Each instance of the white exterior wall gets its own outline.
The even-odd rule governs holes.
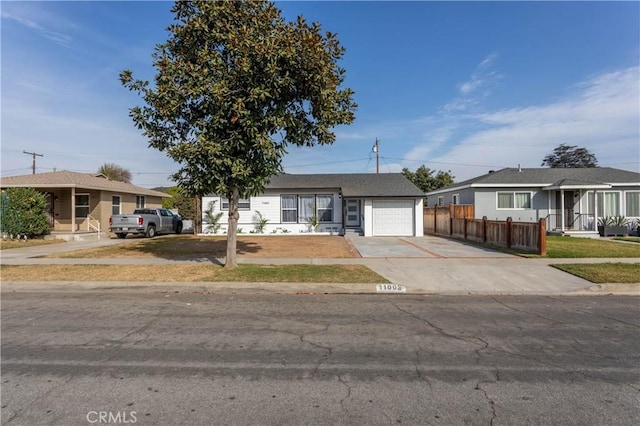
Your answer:
[[[421,198],[415,200],[414,215],[414,236],[419,237],[424,236],[424,212],[423,199]]]
[[[257,212],[261,213],[262,217],[268,220],[263,234],[280,234],[285,233],[292,234],[307,233],[311,232],[310,225],[306,223],[281,223],[281,195],[333,195],[333,222],[321,223],[316,228],[316,233],[340,234],[343,230],[342,219],[342,197],[337,193],[323,191],[319,192],[308,191],[302,192],[293,190],[274,193],[267,193],[250,198],[250,210],[239,210],[238,229],[241,229],[243,234],[248,234],[256,231]],[[202,197],[202,213],[204,222],[204,213],[209,207],[211,201],[215,202],[213,213],[224,212],[220,220],[221,227],[217,234],[226,234],[228,222],[228,210],[221,210],[221,197]],[[207,234],[206,225],[203,223],[203,232]]]
[[[363,212],[362,213],[363,220],[361,226],[362,231],[364,236],[367,237],[373,236],[373,199],[364,199],[362,205]]]

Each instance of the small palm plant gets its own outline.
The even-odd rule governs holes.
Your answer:
[[[256,210],[256,213],[254,217],[255,228],[256,232],[261,234],[264,233],[267,224],[269,220],[269,219],[264,218],[264,216],[260,212]]]
[[[219,231],[221,226],[220,221],[221,217],[223,216],[223,212],[213,213],[216,201],[211,201],[208,205],[208,209],[204,213],[204,221],[206,224],[206,229],[215,235]]]

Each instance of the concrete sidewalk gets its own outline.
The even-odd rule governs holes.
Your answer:
[[[403,286],[407,293],[424,294],[562,295],[567,294],[625,294],[640,295],[640,284],[603,284],[597,285],[549,266],[558,263],[595,263],[622,262],[637,263],[639,259],[528,259],[510,255],[502,256],[470,257],[425,257],[313,258],[238,258],[238,264],[310,264],[321,265],[344,264],[360,264],[368,267],[385,278],[391,283]],[[277,283],[182,283],[140,282],[128,283],[106,282],[55,282],[31,283],[2,281],[2,288],[7,291],[18,288],[138,288],[142,287],[168,289],[195,288],[199,291],[250,292],[267,291],[293,293],[375,293],[379,290],[375,284]],[[94,259],[68,258],[48,259],[37,257],[49,254],[113,244],[125,244],[136,240],[102,239],[104,240],[75,242],[0,251],[0,262],[4,265],[49,265],[53,264],[78,265],[96,264],[115,265],[138,265],[223,264],[225,259],[203,258],[185,261],[159,258],[114,258]]]

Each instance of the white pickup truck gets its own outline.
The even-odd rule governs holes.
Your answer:
[[[126,238],[127,234],[131,234],[138,235],[142,234],[150,238],[162,233],[172,233],[181,234],[183,227],[183,223],[181,217],[167,209],[159,208],[142,208],[134,210],[133,214],[127,215],[115,215],[110,217],[109,224],[109,230],[115,234],[118,238]]]

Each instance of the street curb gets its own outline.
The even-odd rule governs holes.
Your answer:
[[[444,290],[414,289],[407,287],[405,292],[387,292],[377,291],[377,284],[371,283],[278,283],[256,282],[168,282],[76,281],[8,281],[0,283],[2,292],[74,291],[146,291],[168,293],[179,293],[187,291],[197,293],[225,294],[347,294],[414,295],[447,296],[550,296],[619,295],[640,296],[640,284],[632,285],[633,289],[629,291],[629,284],[599,284],[568,292],[479,291],[467,290],[448,291]]]

